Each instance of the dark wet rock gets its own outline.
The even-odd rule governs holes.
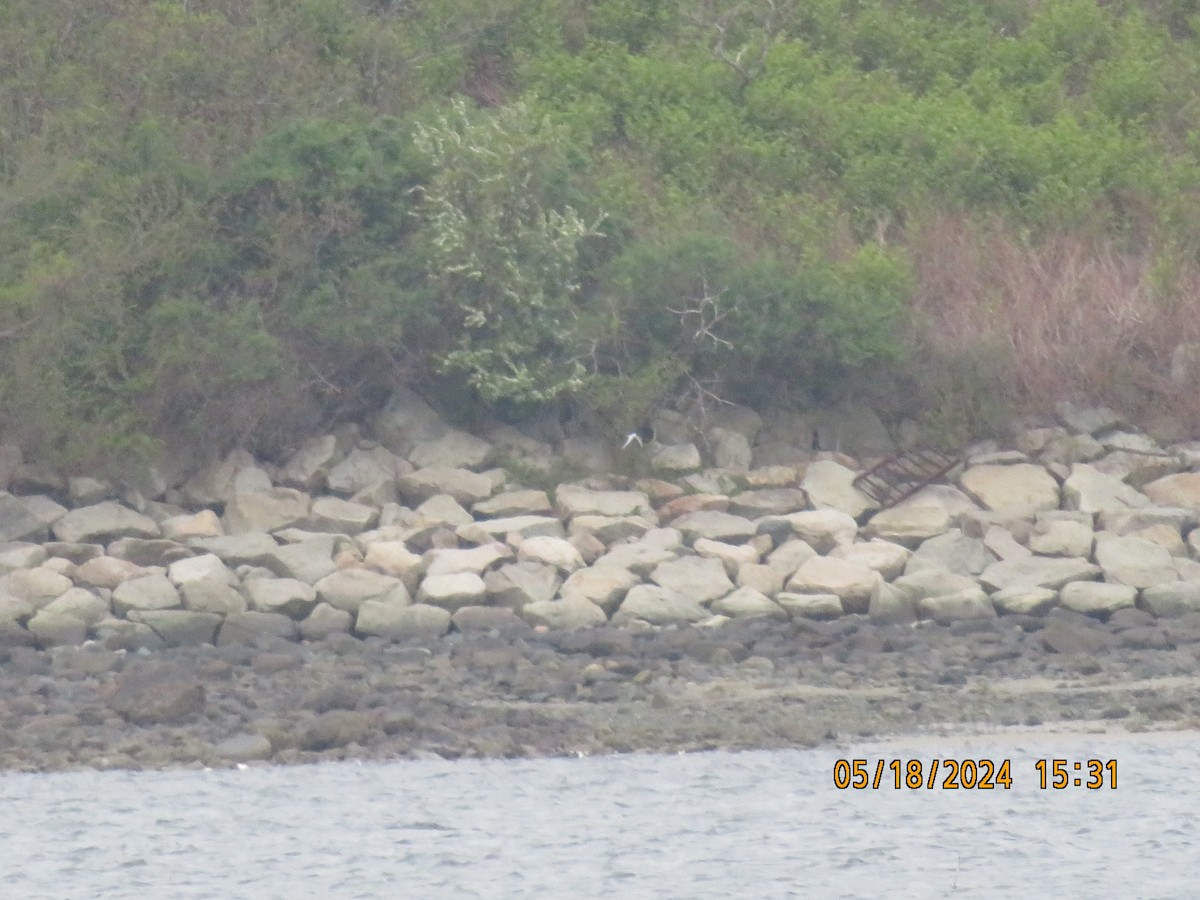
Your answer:
[[[214,613],[161,609],[163,610],[131,610],[128,615],[129,621],[145,624],[163,639],[166,646],[185,646],[214,642],[217,631],[222,622],[222,617]]]
[[[271,743],[266,737],[260,734],[243,733],[231,736],[215,744],[212,749],[214,755],[221,759],[237,763],[267,760],[271,758],[273,751]]]
[[[194,552],[188,547],[175,541],[162,539],[123,538],[108,544],[107,555],[142,566],[167,566],[174,562],[193,556]]]
[[[204,686],[182,667],[153,662],[143,662],[129,667],[121,673],[108,700],[110,706],[124,718],[136,724],[145,725],[187,722],[199,716],[207,706]]]
[[[238,643],[253,643],[260,638],[269,637],[278,637],[286,639],[294,639],[298,633],[297,623],[283,614],[249,611],[247,612],[230,614],[225,619],[220,628],[217,639],[219,644]]]
[[[531,629],[530,625],[518,617],[512,609],[505,607],[469,606],[458,609],[452,616],[452,623],[461,633],[494,631],[506,635],[519,635],[528,633]]]
[[[321,714],[302,728],[297,737],[297,744],[300,749],[318,751],[343,747],[352,743],[362,744],[366,742],[374,730],[374,721],[370,715],[360,712],[338,709]]]

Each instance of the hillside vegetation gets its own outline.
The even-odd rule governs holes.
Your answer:
[[[1200,420],[1196,388],[1167,378],[1174,347],[1200,337],[1195,297],[1200,286],[1200,17],[1189,0],[893,0],[97,0],[9,0],[0,12],[0,434],[42,458],[80,467],[128,457],[168,435],[280,453],[300,435],[376,406],[396,383],[419,385],[461,418],[567,402],[620,426],[664,396],[801,404],[862,396],[892,417],[915,416],[944,436],[984,432],[1012,413],[1071,395],[1166,414],[1186,428]]]

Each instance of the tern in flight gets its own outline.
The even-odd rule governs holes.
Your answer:
[[[653,427],[644,424],[628,434],[621,449],[625,449],[635,442],[640,446],[644,446],[654,440],[655,433]]]

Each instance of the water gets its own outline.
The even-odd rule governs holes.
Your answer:
[[[1200,834],[1195,807],[1200,788],[1191,733],[1167,735],[928,739],[823,750],[509,761],[408,762],[148,773],[104,772],[0,776],[0,898],[172,898],[615,897],[642,898],[789,897],[1195,897]],[[838,790],[833,783],[834,762],[840,758],[928,761],[935,757],[1011,759],[1012,790],[903,790]],[[1048,757],[1118,759],[1118,789],[1040,790],[1034,762]]]

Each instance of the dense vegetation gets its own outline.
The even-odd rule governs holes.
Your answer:
[[[1200,17],[1189,0],[802,0],[96,0],[9,0],[0,18],[0,435],[59,463],[93,466],[180,433],[218,449],[239,441],[271,453],[313,428],[372,407],[398,382],[421,385],[461,415],[573,401],[622,425],[666,395],[802,403],[855,395],[953,434],[984,429],[1011,409],[1074,394],[1188,415],[1190,395],[1165,378],[1172,347],[1199,334],[1193,303],[1200,237]]]

